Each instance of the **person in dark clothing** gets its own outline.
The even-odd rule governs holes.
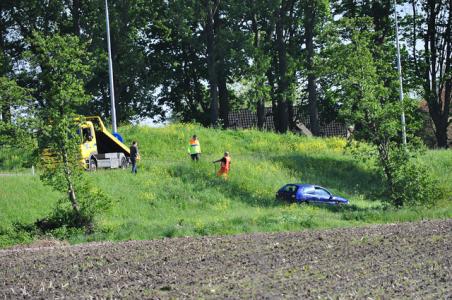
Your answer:
[[[137,167],[136,163],[139,158],[139,153],[136,140],[135,142],[134,140],[132,143],[132,145],[130,148],[130,158],[132,165],[132,173],[136,174],[137,172]]]

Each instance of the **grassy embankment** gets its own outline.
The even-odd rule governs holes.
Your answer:
[[[369,165],[357,162],[344,151],[345,140],[335,138],[325,139],[300,137],[295,135],[280,135],[255,131],[223,131],[203,128],[192,125],[173,125],[165,128],[125,127],[120,129],[129,144],[132,139],[137,139],[143,160],[139,163],[139,174],[135,176],[124,170],[107,170],[86,174],[100,187],[115,200],[113,207],[97,219],[100,231],[93,235],[73,234],[66,237],[70,242],[75,243],[96,240],[114,240],[147,239],[178,236],[230,234],[253,232],[295,231],[310,228],[323,228],[357,226],[374,223],[384,223],[452,217],[452,151],[428,151],[422,160],[429,163],[447,194],[432,208],[419,208],[387,209],[382,204],[381,179]],[[43,186],[36,175],[0,177],[0,247],[20,242],[28,242],[34,237],[14,234],[13,224],[29,224],[49,213],[60,195]],[[351,203],[349,207],[331,207],[281,204],[274,201],[276,189],[288,182],[307,182],[322,185],[339,195],[349,198]],[[215,177],[212,160],[221,158],[223,150],[231,151],[232,169],[228,182]],[[200,137],[203,153],[200,163],[191,162],[186,152],[189,137],[195,133]]]

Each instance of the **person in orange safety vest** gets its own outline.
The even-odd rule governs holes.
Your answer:
[[[228,178],[228,174],[230,169],[231,159],[229,153],[230,152],[225,152],[223,158],[220,159],[213,162],[214,163],[220,162],[220,169],[217,173],[217,176],[222,177],[223,177],[226,179]]]

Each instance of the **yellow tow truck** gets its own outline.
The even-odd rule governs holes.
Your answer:
[[[107,130],[99,116],[89,116],[78,119],[80,123],[77,132],[80,134],[82,142],[80,146],[82,161],[81,161],[85,169],[93,171],[99,168],[127,168],[130,160],[130,149],[126,146],[116,137]]]

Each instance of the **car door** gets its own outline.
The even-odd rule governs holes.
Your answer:
[[[303,192],[305,201],[311,202],[313,203],[317,203],[319,200],[318,196],[315,191],[314,187],[306,187]]]
[[[295,197],[297,189],[297,186],[295,185],[287,185],[280,191],[279,196],[280,198],[290,202],[295,201]]]
[[[321,203],[329,203],[331,199],[331,193],[325,189],[320,187],[315,187],[315,194],[316,194],[318,198],[318,202]]]
[[[82,143],[80,147],[81,147],[81,153],[83,158],[89,158],[91,154],[96,153],[97,153],[97,147],[95,135],[93,126],[92,126],[91,122],[86,123],[88,124],[83,124],[81,127],[81,133]]]

